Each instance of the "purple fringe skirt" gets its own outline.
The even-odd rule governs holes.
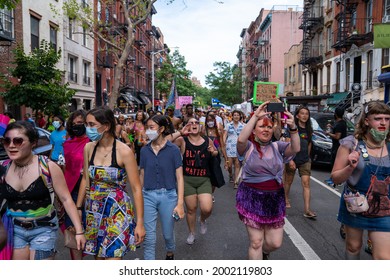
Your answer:
[[[285,223],[284,219],[285,215],[285,196],[284,189],[282,185],[278,188],[273,190],[263,190],[259,187],[255,188],[247,185],[246,183],[242,181],[238,188],[236,195],[236,207],[240,219],[245,225],[259,229],[263,229],[267,227],[274,228],[281,228]]]

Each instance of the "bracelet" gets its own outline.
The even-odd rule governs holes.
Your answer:
[[[290,133],[292,131],[297,131],[298,129],[298,128],[296,125],[295,128],[289,128]]]
[[[83,208],[84,207],[81,206],[77,207],[77,210],[83,210]]]
[[[297,134],[299,132],[296,130],[292,130],[294,131],[290,131],[290,134]]]
[[[84,231],[80,233],[75,233],[75,235],[84,235],[85,232]]]

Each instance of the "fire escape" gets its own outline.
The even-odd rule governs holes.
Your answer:
[[[321,64],[323,60],[323,56],[322,55],[323,51],[320,45],[313,43],[318,30],[322,30],[324,21],[323,14],[323,7],[314,5],[315,0],[309,0],[304,2],[304,10],[302,16],[302,22],[299,28],[303,30],[303,35],[301,57],[299,62],[303,67],[311,69],[316,68],[318,64]]]
[[[340,12],[334,17],[338,22],[338,28],[334,32],[333,36],[333,40],[334,44],[331,47],[335,49],[345,53],[350,49],[353,44],[358,46],[368,42],[373,39],[372,27],[372,19],[366,18],[357,18],[357,7],[360,1],[356,0],[336,0],[336,2],[340,7]]]

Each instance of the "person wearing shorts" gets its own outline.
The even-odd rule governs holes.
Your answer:
[[[295,122],[297,126],[300,139],[300,151],[296,155],[294,159],[285,164],[284,177],[284,182],[286,205],[286,209],[291,207],[289,196],[290,189],[294,179],[296,168],[298,170],[303,190],[304,210],[303,216],[310,219],[316,218],[317,214],[310,209],[310,200],[311,196],[310,191],[310,185],[311,165],[310,152],[312,144],[312,135],[313,131],[310,119],[310,112],[308,108],[303,106],[300,106],[295,113]]]
[[[190,118],[187,124],[180,133],[176,133],[179,137],[173,140],[179,147],[183,156],[184,191],[184,199],[187,211],[186,216],[187,223],[189,230],[189,234],[187,240],[187,244],[192,245],[195,241],[195,231],[197,207],[199,202],[200,212],[200,233],[204,235],[207,231],[206,219],[211,215],[213,203],[212,200],[212,190],[210,178],[210,172],[209,168],[211,157],[218,156],[218,151],[210,138],[201,135],[201,130],[199,121],[195,118]]]

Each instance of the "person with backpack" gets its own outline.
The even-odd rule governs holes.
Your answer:
[[[13,235],[7,237],[13,239],[12,259],[21,260],[45,260],[54,259],[56,251],[56,245],[59,227],[57,214],[54,204],[54,194],[58,197],[74,225],[76,232],[75,236],[78,249],[83,249],[86,242],[84,232],[78,212],[67,187],[65,179],[61,169],[58,165],[44,156],[33,154],[32,150],[37,144],[39,136],[37,131],[32,124],[26,121],[18,121],[8,125],[2,140],[5,149],[9,158],[1,164],[6,168],[6,172],[1,181],[0,194],[0,201],[7,201],[5,214],[12,220],[13,230]]]

